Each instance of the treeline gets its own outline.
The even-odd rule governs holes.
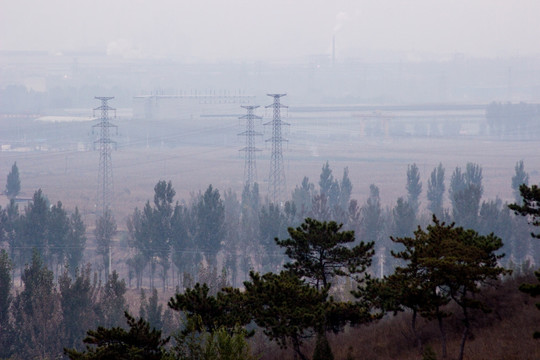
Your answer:
[[[196,281],[202,263],[211,268],[224,269],[231,284],[238,286],[251,269],[263,272],[278,272],[285,260],[282,249],[275,245],[274,239],[287,237],[287,228],[299,226],[307,217],[342,224],[345,230],[354,230],[360,240],[375,242],[377,256],[371,273],[378,276],[392,272],[396,264],[389,253],[398,248],[389,238],[411,236],[418,226],[427,226],[433,214],[443,221],[475,230],[484,235],[492,232],[504,240],[504,252],[511,268],[538,258],[539,247],[530,240],[530,228],[525,219],[514,216],[506,204],[499,199],[483,200],[482,167],[469,162],[464,168],[456,167],[450,176],[448,188],[445,169],[440,163],[431,173],[427,181],[426,204],[422,204],[423,185],[417,165],[413,164],[408,167],[404,184],[404,195],[398,198],[394,206],[385,208],[381,203],[379,187],[370,184],[370,196],[362,203],[351,197],[353,187],[346,167],[340,177],[335,177],[329,163],[324,163],[317,186],[306,177],[293,190],[289,199],[280,206],[262,198],[257,184],[245,187],[240,198],[233,192],[227,191],[222,194],[211,186],[192,197],[190,203],[174,201],[175,192],[170,182],[160,181],[155,188],[153,202],[148,201],[142,210],[136,209],[128,219],[129,245],[136,253],[127,263],[138,287],[142,284],[144,270],[148,273],[150,285],[154,285],[154,276],[158,272],[163,286],[167,285],[172,264],[173,284],[188,287]],[[514,177],[509,179],[517,202],[520,203],[519,186],[528,183],[528,176],[521,161],[516,164]],[[451,199],[447,205],[444,199]]]
[[[482,235],[493,233],[503,239],[507,265],[512,268],[539,259],[539,246],[530,240],[530,228],[525,218],[515,216],[505,203],[498,199],[483,200],[482,167],[469,162],[464,168],[456,167],[448,178],[445,168],[440,164],[432,170],[425,186],[421,179],[418,166],[410,164],[404,177],[404,195],[398,198],[393,206],[381,205],[379,188],[374,184],[370,185],[368,198],[362,203],[351,197],[353,186],[346,167],[340,177],[335,177],[329,163],[324,163],[316,186],[307,176],[293,190],[289,199],[280,206],[263,199],[257,183],[245,187],[240,197],[230,190],[222,193],[210,185],[205,191],[194,194],[188,201],[175,199],[176,194],[171,182],[159,181],[154,188],[154,197],[141,209],[136,208],[127,220],[127,233],[118,241],[116,220],[110,211],[97,218],[92,235],[88,233],[77,208],[71,213],[65,210],[61,202],[51,205],[41,190],[37,191],[27,206],[21,211],[14,200],[0,212],[0,240],[9,252],[15,268],[21,275],[23,267],[31,260],[32,250],[36,249],[58,278],[66,267],[72,277],[85,261],[92,261],[100,280],[105,280],[110,271],[111,248],[121,247],[125,263],[120,264],[117,259],[112,259],[113,266],[127,268],[125,276],[128,286],[189,287],[202,279],[224,277],[235,287],[248,278],[249,271],[279,272],[285,259],[283,251],[275,244],[274,239],[287,237],[287,228],[299,226],[306,217],[343,224],[345,230],[354,230],[359,239],[374,242],[377,254],[371,272],[378,277],[392,272],[397,263],[389,254],[398,248],[389,238],[411,236],[418,226],[427,226],[433,213],[442,221],[478,231]],[[519,185],[528,183],[528,176],[522,160],[515,165],[515,174],[509,181],[514,192],[516,203],[520,204]],[[89,243],[95,251],[85,250]]]
[[[94,235],[101,265],[96,273],[88,266],[82,266],[82,256],[86,243],[85,228],[77,209],[69,216],[59,201],[52,206],[39,189],[21,214],[13,200],[6,209],[0,209],[1,239],[8,251],[2,250],[0,258],[0,358],[44,358],[61,356],[64,347],[73,348],[67,352],[72,359],[93,359],[92,354],[104,344],[115,344],[116,351],[140,353],[140,344],[152,343],[154,358],[196,358],[207,351],[219,352],[221,344],[236,344],[240,352],[248,352],[246,338],[257,328],[280,346],[291,346],[299,358],[308,359],[302,342],[309,337],[317,338],[316,352],[320,359],[329,359],[331,352],[325,335],[340,332],[346,327],[375,321],[387,312],[410,311],[416,316],[437,320],[440,324],[443,353],[445,341],[445,319],[452,313],[464,324],[460,355],[474,323],[473,319],[487,309],[478,295],[486,284],[497,282],[513,265],[503,260],[509,257],[519,264],[534,254],[526,219],[513,216],[508,206],[500,201],[483,201],[482,168],[471,163],[452,172],[448,192],[449,206],[445,206],[445,170],[442,164],[433,169],[427,182],[427,212],[421,212],[422,184],[417,166],[413,163],[407,169],[404,195],[390,208],[382,208],[378,186],[370,185],[370,195],[363,205],[351,198],[352,186],[346,167],[341,178],[336,178],[327,162],[322,168],[317,190],[306,176],[282,207],[262,200],[256,184],[245,188],[239,200],[231,190],[222,194],[211,186],[192,197],[189,203],[176,201],[172,182],[159,181],[155,186],[153,202],[148,201],[142,210],[135,209],[127,221],[128,233],[126,242],[133,252],[127,263],[132,270],[140,288],[145,270],[152,289],[151,297],[141,294],[140,321],[126,313],[128,332],[123,312],[129,310],[125,300],[126,284],[115,271],[102,282],[99,269],[107,269],[111,242],[116,232],[116,222],[109,211],[96,220]],[[157,272],[164,286],[175,285],[177,293],[165,311],[159,304],[154,281]],[[520,185],[529,183],[523,162],[517,162],[512,184],[516,194],[516,211],[522,203]],[[21,269],[21,291],[13,292],[14,269],[18,265]],[[86,340],[91,347],[84,353],[82,341],[88,329],[95,329]],[[174,341],[167,347],[168,340],[152,326],[174,335]],[[537,209],[537,202],[524,203],[526,209]]]
[[[491,134],[503,139],[517,139],[521,140],[530,139],[530,140],[537,139],[540,134],[540,128],[539,124],[540,116],[540,104],[529,104],[521,102],[517,104],[496,102],[492,102],[486,109],[486,118]]]
[[[105,284],[100,283],[87,267],[71,278],[66,270],[55,287],[52,273],[41,260],[39,253],[34,251],[31,262],[23,272],[24,289],[13,298],[11,290],[11,264],[6,250],[0,251],[0,327],[1,357],[16,359],[39,358],[59,358],[64,352],[70,359],[137,358],[154,359],[254,359],[248,340],[255,332],[262,332],[267,339],[284,348],[291,347],[298,359],[311,359],[304,346],[306,339],[317,338],[312,359],[333,359],[333,352],[327,339],[329,333],[339,334],[348,326],[366,325],[379,319],[387,312],[413,311],[412,329],[416,332],[416,316],[436,320],[440,323],[442,354],[446,357],[446,324],[451,316],[463,321],[463,336],[458,358],[463,359],[465,342],[476,320],[485,316],[488,305],[479,294],[511,272],[498,265],[502,240],[493,235],[483,236],[474,231],[441,223],[435,216],[431,225],[415,232],[414,237],[392,238],[393,242],[403,245],[404,250],[391,254],[402,262],[393,274],[382,279],[373,279],[367,271],[375,254],[373,242],[358,242],[353,231],[346,231],[335,222],[322,222],[308,218],[296,229],[289,229],[288,239],[276,240],[276,245],[284,249],[287,256],[283,271],[262,273],[252,271],[242,289],[221,285],[218,291],[211,291],[207,284],[198,283],[171,298],[166,311],[158,304],[156,288],[148,300],[142,291],[138,320],[130,314],[125,298],[126,286],[114,271]],[[433,349],[418,344],[418,350],[426,355]],[[348,289],[338,288],[346,278],[352,283]],[[162,334],[172,334],[172,339]],[[83,348],[82,339],[88,346]]]
[[[128,309],[125,297],[126,289],[125,281],[119,279],[118,273],[113,273],[105,283],[99,282],[89,266],[76,271],[72,277],[66,269],[55,283],[53,273],[43,261],[37,250],[34,250],[29,262],[25,267],[21,277],[23,285],[22,291],[13,292],[12,269],[13,264],[10,260],[7,252],[3,248],[0,252],[0,358],[27,359],[39,359],[56,358],[62,354],[64,347],[80,347],[86,331],[99,325],[109,327],[123,324],[123,309]]]

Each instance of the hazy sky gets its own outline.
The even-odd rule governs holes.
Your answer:
[[[208,61],[281,59],[290,60],[331,53],[333,34],[336,40],[336,58],[341,59],[352,56],[361,57],[373,52],[396,52],[412,56],[461,53],[472,56],[520,56],[540,53],[540,0],[534,0],[259,0],[0,0],[0,50],[44,50],[55,52],[70,50],[98,50],[129,57],[174,57],[179,59]]]

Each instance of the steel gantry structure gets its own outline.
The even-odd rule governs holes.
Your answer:
[[[255,115],[253,111],[260,106],[240,106],[247,110],[247,114],[243,116],[239,117],[239,119],[246,119],[246,130],[238,135],[246,137],[245,147],[239,150],[245,153],[244,172],[244,186],[252,187],[257,180],[257,174],[255,157],[255,153],[262,150],[255,147],[255,136],[262,136],[262,133],[256,132],[255,127],[254,120],[258,119],[262,119],[262,117]]]
[[[107,210],[111,210],[114,194],[112,163],[111,157],[112,147],[116,145],[116,142],[110,139],[110,129],[114,127],[117,131],[117,126],[109,122],[109,111],[117,111],[108,105],[108,101],[115,97],[96,97],[94,98],[101,101],[101,106],[94,109],[94,118],[96,111],[100,111],[100,117],[97,124],[93,125],[93,129],[99,128],[99,139],[94,142],[94,148],[97,144],[100,154],[98,177],[97,206],[96,211],[97,216],[104,216]]]
[[[287,94],[267,94],[268,96],[273,97],[274,101],[272,104],[266,106],[266,108],[272,108],[273,116],[271,121],[264,124],[265,125],[272,125],[272,138],[265,140],[272,143],[271,160],[268,182],[268,193],[270,200],[279,205],[284,199],[286,188],[286,183],[283,160],[282,147],[282,143],[288,141],[282,137],[282,125],[290,125],[281,120],[281,108],[287,108],[287,106],[281,104],[279,99]]]

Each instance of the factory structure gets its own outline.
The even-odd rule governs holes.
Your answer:
[[[214,91],[207,93],[199,93],[195,92],[175,94],[157,94],[141,95],[133,97],[133,118],[141,120],[168,120],[191,119],[199,117],[225,116],[234,114],[238,114],[240,106],[244,106],[253,105],[255,101],[255,96],[246,94],[239,92],[235,93],[227,91],[218,92]]]

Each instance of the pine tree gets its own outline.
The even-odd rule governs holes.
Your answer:
[[[80,268],[83,257],[86,244],[86,227],[82,219],[77,206],[74,213],[70,216],[70,225],[66,243],[67,247],[67,264],[69,272],[73,278],[76,276],[77,270]]]
[[[365,204],[361,209],[362,217],[361,222],[362,228],[364,232],[362,237],[368,240],[377,243],[380,238],[382,225],[382,210],[380,202],[379,189],[376,185],[372,184],[370,186],[370,195]]]
[[[321,334],[318,334],[317,337],[314,352],[312,359],[315,360],[333,360],[334,356],[332,350],[328,341],[327,337]]]
[[[221,243],[224,237],[224,229],[225,211],[223,203],[218,190],[209,185],[204,194],[199,194],[196,204],[194,206],[194,219],[196,227],[196,242],[206,256],[206,260],[213,266],[217,265],[217,258],[218,253],[221,249]]]
[[[56,264],[61,265],[65,264],[67,243],[70,232],[70,223],[69,218],[60,201],[58,203],[52,206],[49,213],[47,228],[48,246],[49,244],[51,265],[53,258],[56,258]]]
[[[12,165],[11,171],[7,176],[6,190],[5,191],[6,195],[11,199],[15,198],[20,192],[21,186],[21,184],[19,176],[19,171],[16,162]]]
[[[162,265],[163,285],[164,288],[168,269],[170,264],[169,260],[172,231],[172,222],[175,215],[175,208],[173,204],[175,193],[171,182],[159,181],[154,188],[154,194],[153,207],[148,200],[142,212],[140,212],[136,208],[128,226],[130,226],[133,239],[133,244],[144,257],[146,262],[150,263],[151,269],[150,282],[152,288],[154,285],[154,281],[155,271],[158,264]]]
[[[115,220],[110,210],[106,210],[105,213],[96,220],[96,225],[94,231],[94,235],[96,240],[97,248],[97,252],[102,258],[103,264],[106,271],[107,278],[110,275],[109,262],[113,236],[114,237],[116,235],[117,229],[117,225]]]
[[[512,178],[511,185],[515,199],[515,203],[522,206],[522,199],[520,191],[520,187],[523,185],[528,185],[529,178],[529,174],[524,170],[524,164],[523,160],[521,160],[515,164],[515,174]]]
[[[398,197],[397,203],[392,212],[394,221],[393,228],[394,228],[393,235],[396,237],[402,237],[411,236],[416,226],[416,219],[415,212],[411,205],[401,197]]]
[[[540,187],[536,185],[528,186],[524,184],[520,186],[520,192],[522,199],[521,203],[510,204],[509,208],[517,214],[527,217],[533,226],[540,226]],[[523,284],[520,286],[520,290],[534,297],[540,296],[540,269],[534,273],[538,281],[536,284]],[[540,331],[535,331],[533,335],[535,339],[540,339]],[[532,238],[540,239],[540,233],[531,233]],[[540,303],[536,303],[536,307],[540,310]]]
[[[408,165],[407,172],[407,185],[406,187],[408,195],[408,202],[412,209],[414,210],[415,214],[417,213],[420,205],[419,201],[419,197],[422,191],[422,182],[420,181],[420,177],[419,170],[416,164],[411,164],[413,165]]]
[[[445,170],[441,162],[438,167],[434,168],[432,172],[428,181],[428,189],[427,194],[428,202],[428,208],[430,212],[438,217],[441,217],[443,213],[443,198],[445,190],[444,177],[445,179]]]
[[[300,186],[296,186],[292,194],[292,201],[295,203],[301,217],[305,217],[311,210],[312,200],[314,193],[314,184],[309,182],[309,177],[304,177],[302,181]]]
[[[351,197],[353,187],[349,177],[349,172],[348,167],[344,167],[343,175],[342,179],[340,183],[340,187],[339,205],[342,210],[346,211],[348,208]]]
[[[285,264],[285,268],[313,285],[317,290],[331,288],[331,280],[337,276],[349,276],[356,277],[362,274],[371,263],[374,242],[367,243],[361,242],[353,247],[349,247],[355,240],[354,231],[341,231],[342,226],[333,221],[323,222],[308,218],[298,228],[288,228],[290,238],[283,240],[275,239],[278,246],[285,248],[286,255],[293,261]]]
[[[480,202],[483,194],[482,175],[482,169],[479,165],[472,163],[467,163],[466,170],[463,174],[458,166],[451,177],[449,193],[452,204],[452,215],[455,222],[459,225],[468,228],[476,228],[478,219],[478,215],[480,208]]]
[[[147,320],[152,327],[159,330],[163,329],[164,322],[163,313],[163,306],[158,303],[158,293],[156,288],[152,288],[152,294],[147,301],[144,289],[141,289],[141,303],[139,312],[139,316]]]
[[[101,323],[108,327],[119,326],[122,321],[122,312],[128,309],[128,306],[125,298],[126,286],[124,279],[120,280],[117,272],[113,271],[104,286],[100,288],[99,301],[96,311],[97,312]]]
[[[162,338],[161,330],[151,329],[150,324],[142,318],[136,319],[126,311],[123,316],[126,318],[129,332],[120,327],[114,327],[108,328],[99,326],[96,330],[89,330],[84,341],[87,345],[86,350],[82,352],[72,349],[64,349],[64,353],[72,360],[91,360],[114,359],[129,359],[162,360],[166,359],[166,352],[164,347],[168,342],[170,338]]]
[[[92,281],[91,274],[91,267],[89,265],[83,268],[75,270],[75,275],[72,279],[66,270],[59,279],[58,284],[60,295],[60,301],[62,312],[62,326],[64,342],[64,346],[75,347],[83,340],[86,330],[96,325],[99,320],[96,313],[98,309],[98,297],[99,287],[96,276]]]
[[[27,265],[22,275],[22,280],[24,284],[24,290],[17,295],[13,304],[16,335],[16,347],[15,351],[19,357],[27,359],[32,358],[46,358],[52,355],[54,357],[61,352],[61,344],[62,338],[58,336],[50,336],[57,333],[61,327],[61,314],[58,294],[53,283],[53,272],[46,267],[38,251],[34,249],[31,264]]]
[[[13,351],[13,347],[15,340],[12,325],[9,317],[12,300],[11,292],[13,287],[13,283],[11,274],[12,268],[12,264],[6,251],[3,248],[0,252],[0,358],[9,358]]]
[[[303,360],[309,359],[302,350],[302,345],[305,338],[312,336],[314,331],[319,328],[324,317],[325,302],[327,298],[326,290],[321,292],[305,283],[295,275],[289,272],[283,272],[279,274],[269,273],[262,275],[250,272],[250,281],[245,282],[245,291],[246,301],[251,307],[250,311],[256,324],[263,329],[264,334],[277,343],[280,347],[285,348],[291,343],[296,356]]]
[[[18,227],[19,233],[17,236],[22,243],[21,251],[22,259],[22,263],[26,263],[30,261],[32,257],[32,253],[35,248],[43,258],[47,258],[48,252],[47,230],[49,221],[49,213],[50,213],[48,201],[43,194],[41,189],[40,189],[34,193],[32,200],[25,209],[25,213],[20,220],[20,223]]]

